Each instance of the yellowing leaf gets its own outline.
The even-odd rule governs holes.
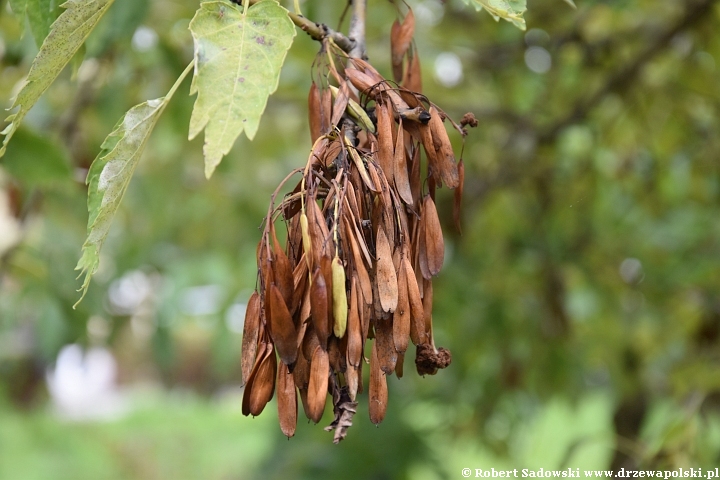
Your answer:
[[[7,145],[24,117],[69,62],[114,0],[68,0],[63,6],[65,10],[52,25],[52,29],[42,45],[38,54],[31,67],[24,85],[9,110],[17,109],[17,112],[9,116],[6,120],[11,123],[0,133],[5,136],[0,152],[0,158],[4,153]]]
[[[526,10],[526,0],[464,0],[467,4],[475,7],[478,11],[484,8],[497,20],[502,18],[512,23],[522,30],[526,29],[525,21],[522,15]]]
[[[195,68],[191,94],[198,94],[191,117],[189,139],[193,138],[205,128],[205,175],[209,178],[221,160],[230,150],[237,137],[244,131],[251,141],[255,135],[269,95],[276,90],[282,65],[295,34],[295,29],[286,10],[274,0],[264,0],[249,7],[244,15],[242,7],[223,1],[203,2],[189,26],[195,41]]]
[[[91,166],[87,176],[89,217],[88,222],[88,236],[82,248],[82,256],[76,267],[85,277],[81,289],[83,293],[78,303],[83,299],[92,276],[97,271],[99,264],[99,252],[110,228],[114,216],[126,191],[131,178],[145,147],[147,140],[168,102],[192,67],[191,63],[180,76],[165,97],[147,101],[133,107],[125,114],[102,144],[100,153]]]

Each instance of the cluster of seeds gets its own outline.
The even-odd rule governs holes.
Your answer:
[[[245,383],[243,414],[259,415],[277,390],[280,427],[287,437],[295,434],[298,393],[307,418],[319,423],[330,395],[335,417],[327,430],[333,431],[336,444],[345,437],[357,408],[356,395],[364,390],[362,371],[369,362],[369,417],[375,425],[384,419],[388,400],[387,375],[403,375],[403,362],[411,341],[416,347],[415,362],[419,375],[434,374],[451,363],[450,351],[435,347],[432,328],[433,278],[443,266],[444,240],[434,199],[436,188],[443,185],[456,189],[455,206],[459,206],[463,176],[462,161],[457,164],[443,121],[448,117],[426,97],[404,86],[413,84],[419,91],[419,66],[407,44],[400,56],[393,55],[395,77],[403,86],[387,81],[365,60],[349,58],[326,42],[323,54],[327,57],[325,82],[312,85],[309,96],[311,134],[314,143],[305,168],[292,172],[283,183],[298,174],[302,177],[297,186],[276,205],[275,200],[283,184],[273,196],[257,251],[258,288],[248,302],[243,338],[242,371]],[[275,224],[282,219],[288,234],[284,248],[278,240]],[[408,56],[408,69],[403,75],[403,57]],[[420,168],[423,149],[426,157],[425,168]],[[452,123],[463,134],[462,126]]]

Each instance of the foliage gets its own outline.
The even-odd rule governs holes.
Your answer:
[[[83,247],[83,253],[77,267],[85,277],[82,288],[84,294],[87,290],[91,277],[99,268],[99,252],[108,233],[113,219],[129,184],[130,180],[143,153],[147,141],[169,101],[190,69],[189,65],[170,90],[166,96],[145,102],[130,109],[118,123],[112,133],[106,138],[101,147],[102,151],[89,170],[86,182],[88,186],[88,208],[90,212],[88,223],[88,236]]]
[[[194,138],[201,130],[206,129],[204,150],[205,160],[205,174],[209,178],[221,160],[230,150],[238,135],[244,131],[250,140],[254,138],[269,95],[277,89],[281,67],[295,35],[295,28],[287,15],[287,11],[273,1],[265,1],[253,5],[243,11],[238,7],[222,2],[204,2],[189,25],[195,41],[195,73],[191,94],[198,93],[190,124],[190,139]]]

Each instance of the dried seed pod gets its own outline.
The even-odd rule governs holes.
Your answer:
[[[425,332],[428,337],[427,341],[432,344],[433,340],[432,335],[432,317],[433,295],[432,281],[425,281],[424,284],[423,300]]]
[[[280,365],[278,370],[277,389],[277,394],[278,416],[281,430],[285,436],[290,437],[294,436],[297,422],[297,393],[292,373],[290,373],[287,365]]]
[[[245,319],[243,329],[241,367],[243,383],[247,383],[254,364],[258,345],[258,338],[260,326],[261,306],[260,296],[256,290],[251,296],[247,303]]]
[[[348,389],[348,393],[352,401],[355,401],[359,388],[361,384],[360,379],[360,371],[359,367],[353,366],[348,363],[347,369],[345,373],[345,377]]]
[[[393,312],[397,306],[398,298],[398,289],[396,273],[392,261],[392,251],[384,230],[381,227],[378,231],[376,245],[376,281],[378,290],[379,300],[383,311],[388,312]]]
[[[379,164],[386,178],[391,184],[394,174],[394,166],[393,125],[394,121],[391,112],[386,104],[382,103],[378,103],[376,107],[377,127],[379,148],[377,155]]]
[[[332,94],[329,88],[324,88],[321,93],[321,134],[326,134],[332,130],[331,116],[332,114]]]
[[[311,143],[314,143],[322,134],[321,106],[320,99],[320,94],[316,85],[313,81],[310,88],[308,98],[309,126],[310,127]]]
[[[336,372],[343,373],[346,369],[346,357],[345,353],[346,349],[345,346],[341,345],[341,340],[334,336],[330,336],[328,343],[328,349],[327,349],[330,368],[330,372]]]
[[[397,361],[397,352],[395,345],[393,330],[392,314],[384,314],[384,316],[377,318],[373,320],[374,325],[375,341],[377,348],[377,353],[381,369],[388,375],[392,374],[395,368]]]
[[[307,264],[302,257],[298,259],[293,272],[293,290],[290,308],[291,315],[294,315],[298,308],[302,309],[303,304],[306,295],[309,289],[307,288],[308,278],[308,268]],[[301,311],[299,319],[300,323],[309,317],[309,310],[303,312]]]
[[[443,181],[448,188],[456,188],[459,184],[459,179],[458,170],[451,144],[449,138],[442,121],[440,114],[432,105],[429,110],[431,117],[429,121],[428,126],[432,133],[433,144],[436,155],[437,167]]]
[[[418,234],[417,239],[418,265],[423,278],[426,279],[432,279],[432,274],[429,269],[427,249],[428,250],[426,230],[427,216],[423,206],[423,209],[418,227],[417,234]]]
[[[390,38],[391,42],[391,54],[393,72],[393,76],[396,82],[402,81],[402,67],[403,59],[412,41],[415,23],[414,14],[410,8],[401,25],[396,20],[392,25]]]
[[[403,123],[401,118],[399,125],[397,137],[394,152],[394,184],[401,199],[408,205],[413,205],[413,199],[408,172],[405,147]]]
[[[306,328],[302,343],[300,349],[303,355],[306,359],[309,358],[311,359],[314,352],[316,348],[321,348],[320,342],[314,329],[311,324],[308,324]],[[325,348],[322,349],[326,350]]]
[[[338,125],[348,105],[349,97],[350,93],[347,81],[343,81],[340,86],[340,88],[330,87],[335,97],[335,102],[333,106],[333,114],[331,119],[331,123],[333,126]]]
[[[365,266],[359,250],[358,244],[356,237],[359,232],[350,228],[350,223],[348,219],[344,217],[350,245],[350,249],[353,256],[354,264],[363,293],[366,299],[371,300],[372,296],[372,289],[369,275]]]
[[[338,338],[342,338],[345,334],[347,325],[348,305],[347,300],[345,271],[340,258],[336,255],[332,262],[332,278],[333,292],[332,296],[333,302],[333,314],[334,318],[333,333]]]
[[[345,68],[345,74],[355,88],[362,93],[363,92],[368,92],[373,88],[376,83],[372,78],[357,69],[353,68]]]
[[[408,300],[410,311],[410,335],[412,342],[416,345],[426,342],[425,326],[424,319],[424,309],[416,277],[411,265],[409,259],[405,258],[402,263],[402,268],[405,272],[405,276],[407,284]]]
[[[439,184],[442,185],[442,178],[440,175],[440,166],[439,155],[436,150],[434,145],[431,127],[428,125],[424,125],[420,124],[418,128],[423,146],[428,160],[428,172],[433,179]]]
[[[295,361],[297,357],[297,333],[291,316],[279,290],[275,285],[271,285],[269,290],[270,296],[265,300],[270,302],[271,306],[270,310],[271,314],[270,321],[270,334],[278,350],[281,360],[287,365],[292,365]]]
[[[424,229],[428,272],[433,276],[437,275],[442,267],[444,260],[444,241],[441,227],[436,208],[434,202],[430,196],[426,194],[423,207]]]
[[[264,351],[258,358],[247,382],[244,392],[242,406],[242,412],[244,416],[251,415],[256,416],[261,413],[274,394],[277,362],[272,343],[261,343]]]
[[[420,199],[421,185],[420,150],[419,145],[414,145],[413,150],[412,158],[410,166],[410,176],[409,181],[412,195],[413,205],[418,205]]]
[[[327,340],[330,335],[331,331],[328,315],[329,308],[328,303],[328,295],[326,283],[323,275],[320,269],[316,267],[312,280],[310,290],[310,302],[312,323],[315,331],[323,348],[327,349]]]
[[[362,329],[358,301],[358,281],[356,276],[352,276],[351,285],[350,305],[348,315],[347,358],[348,363],[353,367],[357,367],[361,360],[363,352],[363,342]]]
[[[327,168],[331,168],[335,164],[337,160],[341,155],[343,151],[343,147],[342,143],[338,138],[328,143],[327,147],[323,155],[322,164]]]
[[[370,363],[371,370],[370,375],[369,400],[369,410],[371,422],[377,425],[384,419],[387,407],[388,399],[387,381],[386,376],[381,369],[377,353],[376,342],[373,342],[372,353]]]
[[[312,359],[310,363],[310,376],[308,386],[308,416],[314,423],[318,423],[322,417],[325,407],[326,399],[328,391],[329,368],[329,360],[328,353],[321,348],[316,347],[312,355]]]
[[[332,267],[332,261],[331,257],[327,255],[323,255],[321,259],[320,267],[326,282],[328,301],[328,319],[330,331],[332,332],[334,325],[334,287]]]
[[[404,363],[405,353],[398,353],[398,359],[396,365],[395,372],[398,379],[403,377],[404,371]]]
[[[420,93],[422,90],[421,69],[418,52],[415,48],[410,56],[409,54],[408,68],[405,71],[405,75],[402,82],[402,87],[414,92]]]
[[[272,265],[274,281],[278,288],[288,308],[292,305],[292,300],[294,288],[293,271],[289,259],[280,245],[277,238],[274,226],[271,223],[270,231],[270,235],[272,239],[273,257]]]
[[[408,291],[408,283],[406,270],[403,265],[405,259],[400,260],[400,267],[398,273],[398,300],[397,307],[394,313],[392,325],[393,327],[393,337],[395,349],[399,354],[403,354],[407,349],[409,340],[411,324],[411,315]]]
[[[309,234],[309,222],[307,216],[305,212],[301,212],[300,221],[304,254],[309,269],[313,267],[313,255],[312,242],[311,238]]]

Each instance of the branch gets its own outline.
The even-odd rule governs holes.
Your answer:
[[[350,57],[366,59],[365,42],[365,26],[366,0],[352,0],[353,10],[349,30],[349,36],[355,43],[354,48],[347,53],[351,56]]]
[[[609,76],[604,86],[585,100],[580,102],[563,118],[540,133],[538,139],[539,143],[550,143],[566,127],[585,119],[593,108],[597,106],[607,94],[621,90],[632,83],[644,66],[665,48],[675,35],[687,29],[697,22],[707,17],[707,13],[716,0],[704,0],[689,7],[681,19],[674,25],[658,36],[633,60]]]
[[[348,54],[356,47],[356,42],[353,38],[349,38],[342,34],[328,27],[327,25],[313,22],[300,13],[288,12],[289,17],[295,25],[307,33],[313,40],[321,41],[325,38],[331,38],[335,44]],[[362,34],[363,52],[364,50],[364,15],[363,17],[363,36]],[[253,5],[262,0],[249,0],[249,5]],[[233,3],[242,4],[242,0],[231,0]],[[357,0],[364,6],[365,0]]]
[[[521,135],[534,137],[538,145],[551,145],[565,127],[581,122],[587,118],[595,107],[609,94],[629,89],[646,64],[652,60],[665,49],[675,35],[690,28],[708,17],[707,13],[718,0],[703,0],[689,5],[680,18],[648,42],[648,46],[628,62],[609,75],[602,86],[595,92],[586,97],[577,100],[572,108],[558,120],[544,128],[540,128],[531,120],[511,112],[498,113],[488,112],[488,116],[494,116],[500,120],[515,124],[515,136]],[[528,178],[528,171],[520,166],[528,158],[514,158],[504,162],[494,176],[466,185],[466,197],[471,202],[478,202],[493,189],[512,185]]]

